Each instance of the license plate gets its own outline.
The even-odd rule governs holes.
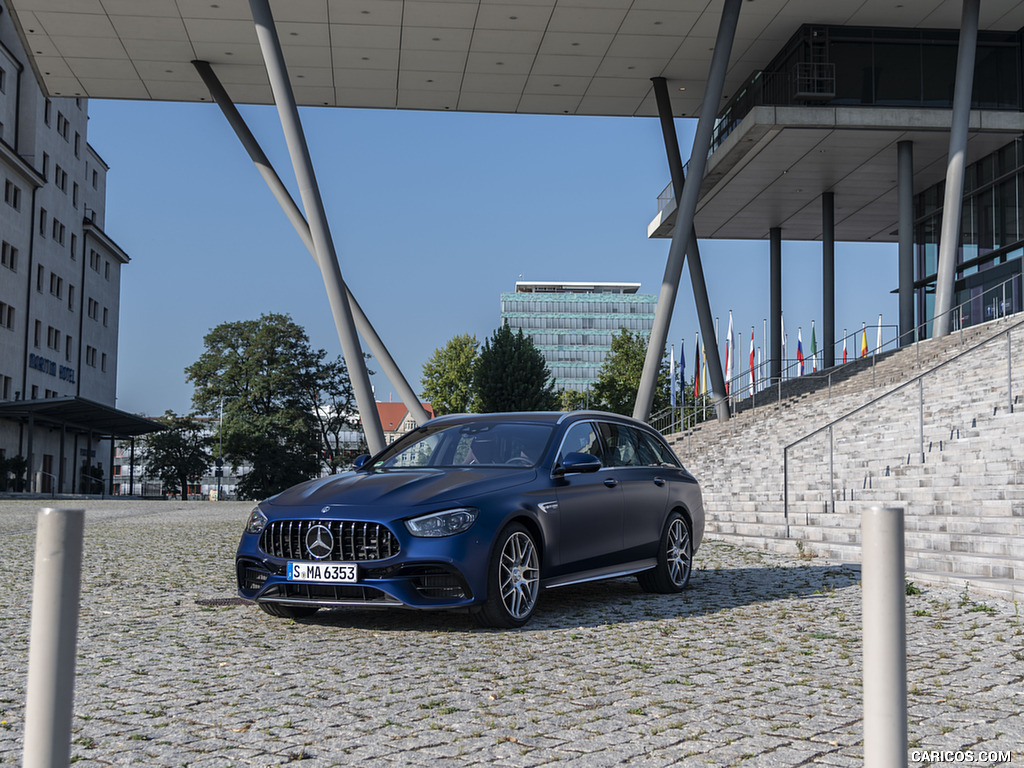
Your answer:
[[[344,583],[353,583],[358,581],[358,569],[355,563],[321,563],[299,562],[287,562],[287,579],[293,581]]]

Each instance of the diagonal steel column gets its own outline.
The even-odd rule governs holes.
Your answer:
[[[227,93],[208,62],[196,60],[192,63],[244,147],[305,245],[319,266],[319,262],[307,221]],[[400,398],[419,425],[425,423],[430,417],[347,285],[345,290],[357,330],[363,337],[386,377],[396,389]]]
[[[742,0],[725,0],[707,81],[707,85],[690,156],[691,184],[684,184],[681,195],[677,199],[676,221],[634,411],[634,417],[643,420],[649,418],[657,382],[657,376],[678,291],[678,286],[685,255],[692,242],[696,243],[694,219],[701,181],[704,175],[719,103],[721,99]],[[710,314],[702,267],[695,251],[690,251],[690,275],[702,333],[707,340],[715,337],[707,328]],[[726,404],[723,372],[715,345],[709,345],[707,365],[711,375],[718,419],[723,421],[729,419],[729,410]]]
[[[957,257],[959,244],[967,143],[972,95],[980,5],[980,0],[963,0],[961,25],[958,52],[943,211],[940,235],[933,327],[933,334],[936,338],[947,335],[950,331]]]
[[[298,112],[268,0],[249,0],[258,38],[297,180],[313,243],[329,299],[343,353],[348,369],[369,450],[375,454],[385,448],[383,432],[347,295],[347,289],[344,283]]]
[[[685,174],[678,143],[666,79],[662,77],[650,78],[653,84],[672,182],[675,199],[680,201],[685,183]],[[707,339],[716,338],[713,318],[709,304],[695,228],[691,227],[683,257],[688,253],[692,288],[702,336]],[[705,347],[705,359],[711,377],[717,412],[721,418],[728,418],[730,413],[725,393],[724,379],[718,347],[716,343]],[[643,416],[637,415],[639,409],[635,406],[634,417],[645,420],[649,417],[653,398],[653,388],[650,401],[646,406],[646,412]],[[642,378],[638,391],[637,405],[640,404],[639,392],[643,391],[644,383]],[[656,387],[657,374],[655,370],[654,379]],[[676,280],[676,292],[678,289],[678,274]],[[672,307],[676,301],[673,295]],[[673,231],[673,243],[676,237]]]

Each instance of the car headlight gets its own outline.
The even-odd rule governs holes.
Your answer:
[[[252,511],[248,519],[245,529],[246,533],[257,534],[263,530],[269,520],[259,507],[255,507]]]
[[[469,528],[477,518],[478,510],[471,508],[458,508],[429,514],[414,518],[405,521],[406,527],[413,536],[422,537],[445,537],[463,532]]]

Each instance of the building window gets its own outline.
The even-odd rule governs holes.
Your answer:
[[[55,165],[54,180],[55,185],[63,192],[67,193],[67,185],[68,177],[66,172],[59,165]]]
[[[50,294],[58,298],[61,298],[63,293],[63,279],[54,273],[50,273]]]
[[[6,73],[4,69],[0,67],[0,93],[6,93]]]
[[[57,132],[66,142],[69,138],[69,122],[65,116],[58,110],[57,119]]]
[[[73,312],[75,301],[75,286],[70,284],[69,283],[68,298],[68,310]]]
[[[94,250],[90,250],[90,268],[98,273],[100,270],[101,258],[99,253]]]
[[[47,98],[44,104],[44,121],[47,126],[51,125],[52,102]]]
[[[108,308],[104,307],[102,313],[102,323],[104,327],[108,327]]]
[[[52,239],[61,245],[64,245],[66,232],[65,226],[54,217],[52,220],[51,233]]]
[[[58,329],[48,326],[47,341],[47,347],[51,349],[59,351],[61,338],[61,333]]]
[[[74,142],[74,154],[76,158],[80,157],[80,150],[81,138],[80,134],[76,132]]]
[[[65,358],[69,363],[72,359],[73,345],[73,338],[69,335],[65,337]]]
[[[45,269],[43,265],[37,265],[36,291],[42,293],[43,291],[44,282],[45,276]]]
[[[101,353],[101,371],[106,373],[107,367],[107,357],[106,353]]]
[[[110,280],[110,262],[106,260],[104,267],[104,276],[106,280]]]
[[[14,330],[14,307],[3,302],[0,302],[0,327],[6,328],[9,330]]]
[[[4,400],[9,400],[11,399],[10,395],[13,382],[12,378],[8,376],[4,376],[0,375],[0,396]],[[0,454],[1,458],[3,454]]]
[[[77,210],[79,203],[79,185],[75,182],[73,182],[72,189],[72,199],[73,205]]]
[[[39,388],[36,384],[31,387],[31,399],[34,400],[38,399]]]
[[[9,180],[5,180],[5,191],[4,196],[5,202],[16,210],[20,210],[21,190],[16,184]]]
[[[36,348],[40,347],[41,337],[41,321],[37,320],[34,323],[34,345]]]
[[[49,181],[49,161],[50,159],[48,153],[43,153],[42,160],[42,174],[45,180]]]
[[[2,252],[0,252],[0,265],[9,269],[13,272],[17,272],[18,254],[18,249],[9,243],[5,241],[2,244]]]
[[[94,189],[98,189],[98,173],[94,168],[91,175],[91,184]]]
[[[43,237],[47,236],[46,235],[47,213],[46,209],[40,209],[39,224],[39,235]]]
[[[97,350],[93,347],[87,345],[86,354],[86,364],[92,367],[96,367],[96,354]]]
[[[93,320],[96,320],[98,315],[98,302],[91,298],[88,299],[87,311],[88,317]]]
[[[70,256],[72,260],[76,260],[77,256],[77,235],[72,232],[70,240]]]

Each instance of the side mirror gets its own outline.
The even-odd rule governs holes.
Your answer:
[[[369,460],[371,458],[370,454],[363,454],[356,457],[353,462],[353,469],[359,469],[365,465]]]
[[[588,473],[595,472],[602,467],[601,460],[592,455],[584,453],[573,452],[566,455],[563,460],[562,464],[556,471],[556,475],[563,475],[577,473]]]

